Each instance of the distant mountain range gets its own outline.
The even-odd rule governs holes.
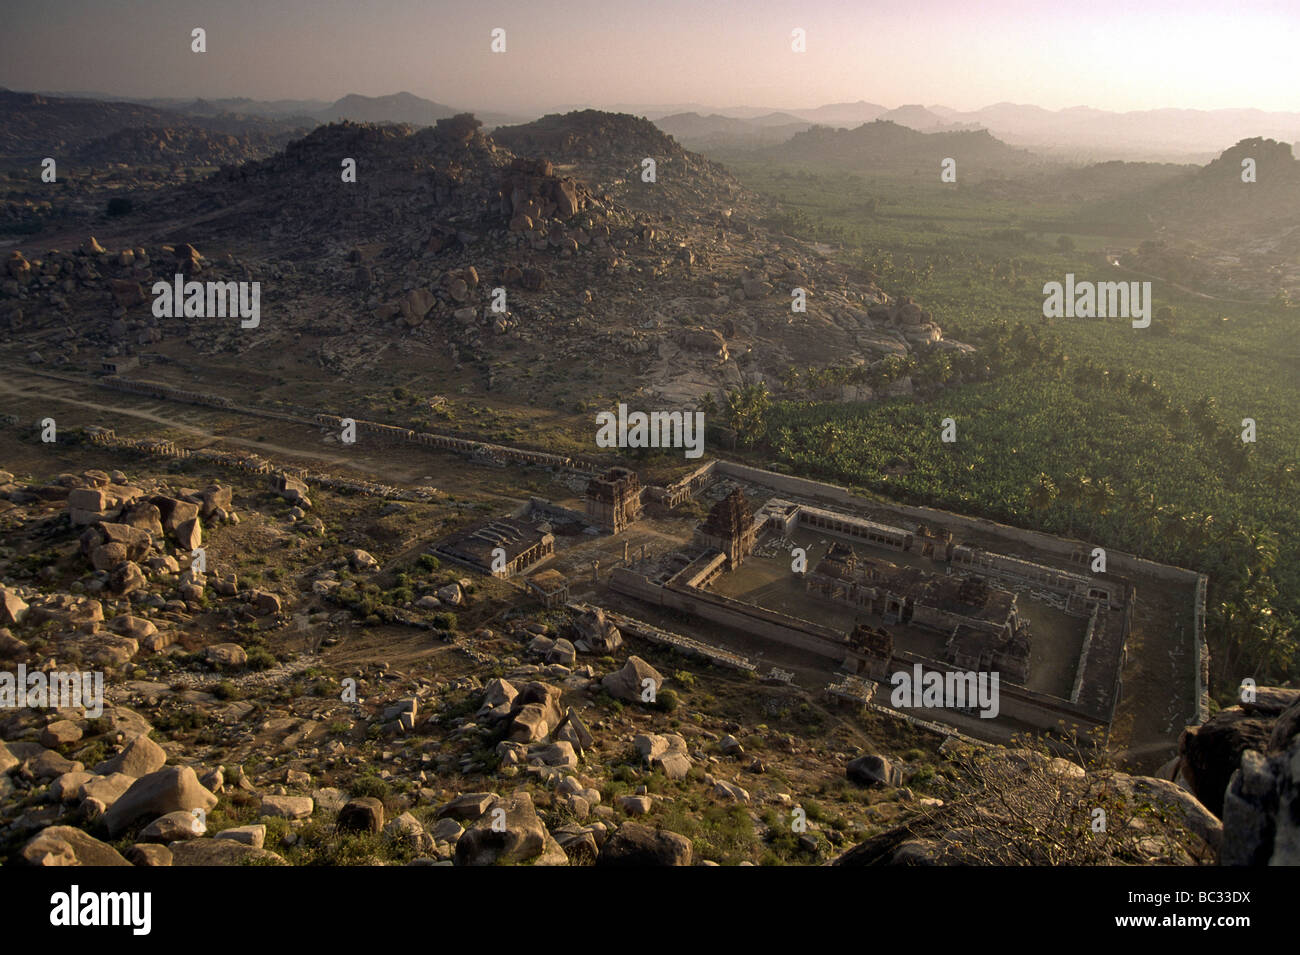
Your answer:
[[[767,145],[772,137],[756,128],[758,120],[775,114],[812,125],[848,128],[882,119],[922,132],[984,128],[1001,141],[1056,158],[1082,161],[1121,160],[1207,162],[1238,141],[1255,136],[1300,143],[1300,113],[1241,109],[1198,110],[1190,109],[1162,109],[1119,113],[1085,107],[1051,110],[1031,105],[1001,103],[967,113],[939,105],[905,105],[892,110],[879,104],[863,101],[803,109],[776,110],[758,107],[720,108],[697,104],[676,107],[621,105],[617,109],[687,129],[679,120],[680,114],[694,114],[713,121],[711,127],[696,123],[685,138],[663,126],[689,147],[752,146],[757,139]],[[723,125],[730,120],[741,120],[740,125]],[[791,134],[802,131],[790,126]]]
[[[1085,107],[1051,110],[1032,105],[999,103],[972,112],[937,105],[906,104],[895,109],[861,99],[804,109],[739,106],[719,107],[702,104],[571,104],[550,112],[566,112],[589,107],[647,117],[689,148],[767,148],[818,125],[851,129],[881,119],[921,132],[987,129],[995,139],[1057,159],[1092,162],[1114,159],[1206,163],[1243,138],[1262,137],[1290,143],[1300,142],[1300,113],[1241,109],[1162,109],[1119,113]],[[119,107],[138,106],[190,117],[249,117],[301,126],[341,120],[408,123],[422,127],[459,112],[472,111],[489,128],[519,124],[538,118],[532,113],[500,113],[450,105],[405,92],[375,97],[350,94],[336,101],[300,100],[134,98],[94,92],[38,94],[51,98],[98,102]],[[133,121],[130,125],[159,125]]]
[[[728,117],[717,114],[702,115],[693,111],[663,117],[654,121],[657,127],[691,149],[739,146],[749,147],[774,145],[788,141],[794,135],[810,128],[812,123],[788,113],[774,112],[750,119]]]
[[[1075,158],[1179,159],[1206,162],[1244,138],[1264,137],[1286,142],[1300,141],[1300,113],[1239,109],[1202,110],[1164,109],[1118,113],[1084,107],[1051,111],[1035,106],[1001,103],[968,114],[935,106],[930,111],[949,123],[978,124],[1009,143],[1028,147],[1043,154]]]
[[[53,92],[40,94],[52,98],[94,100],[105,103],[132,104],[192,116],[233,115],[290,121],[297,125],[340,121],[406,123],[417,126],[432,126],[439,119],[470,111],[488,127],[525,122],[535,117],[527,115],[499,113],[450,106],[405,92],[375,97],[349,94],[332,103],[318,100],[278,100],[264,101],[241,97],[218,99],[134,98],[88,92]]]

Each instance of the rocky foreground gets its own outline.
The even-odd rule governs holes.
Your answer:
[[[963,864],[1294,864],[1300,860],[1295,810],[1300,759],[1300,691],[1269,689],[1184,734],[1180,757],[1156,778],[1121,773],[1080,751],[1068,760],[1029,742],[1015,748],[965,744],[874,713],[839,709],[808,692],[721,670],[624,637],[602,611],[544,610],[501,583],[449,571],[393,528],[439,527],[458,518],[454,501],[402,504],[244,476],[225,483],[189,473],[139,474],[94,469],[41,480],[0,473],[0,656],[2,672],[103,673],[104,707],[29,705],[0,701],[0,851],[8,861],[35,865],[382,864],[474,865]]]

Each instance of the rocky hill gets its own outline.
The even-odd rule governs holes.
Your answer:
[[[171,164],[187,166],[214,166],[238,164],[267,157],[282,149],[291,141],[305,134],[305,129],[274,131],[262,129],[243,133],[221,133],[191,126],[175,127],[130,127],[78,146],[70,154],[72,163],[84,165],[122,164],[137,167]]]
[[[773,145],[786,141],[796,133],[808,129],[812,124],[788,113],[772,113],[752,118],[736,118],[715,114],[703,115],[693,112],[671,114],[655,120],[655,125],[690,149],[703,150],[718,148],[748,148]]]
[[[943,158],[955,158],[963,175],[968,172],[976,176],[1001,176],[1012,170],[1043,166],[1043,162],[1027,150],[1015,148],[995,138],[985,129],[925,133],[887,120],[878,120],[849,130],[816,127],[795,135],[787,142],[767,150],[765,154],[775,161],[813,162],[858,170],[910,172],[918,168],[937,171]]]
[[[154,191],[143,208],[97,225],[95,246],[78,237],[72,247],[89,256],[55,289],[46,278],[68,252],[14,253],[0,317],[39,333],[61,308],[85,308],[77,332],[91,336],[118,322],[128,341],[146,335],[172,341],[177,357],[194,348],[208,357],[255,348],[280,349],[310,326],[324,366],[339,372],[338,352],[377,353],[357,346],[359,333],[381,341],[411,340],[444,355],[450,369],[473,367],[480,387],[562,408],[639,383],[639,397],[680,406],[746,382],[773,380],[791,364],[872,363],[929,344],[958,348],[942,340],[941,319],[908,302],[896,302],[820,249],[780,232],[772,206],[744,189],[724,168],[685,150],[644,119],[586,111],[484,134],[472,116],[445,118],[429,129],[344,123],[321,127],[265,160],[226,167],[208,179]],[[157,278],[170,278],[178,249],[199,249],[210,278],[263,280],[274,319],[253,337],[228,324],[197,321],[160,326],[141,295],[106,301],[113,280],[148,289]],[[369,374],[365,360],[343,365],[348,374]],[[355,159],[356,182],[344,182],[343,164]],[[496,288],[505,289],[505,309],[491,308]],[[798,289],[806,298],[806,310],[794,309]],[[654,162],[653,182],[642,173]]]
[[[341,98],[329,107],[317,114],[321,122],[329,123],[341,121],[383,123],[405,123],[417,126],[432,126],[440,119],[448,118],[459,112],[451,107],[404,92],[385,96],[373,97],[351,94]]]
[[[1185,176],[1152,189],[1140,201],[1143,208],[1161,224],[1180,232],[1228,233],[1249,230],[1257,234],[1266,234],[1286,225],[1293,225],[1300,216],[1300,161],[1295,158],[1290,144],[1257,137],[1241,141],[1204,166],[1188,172]],[[1253,162],[1255,182],[1243,182],[1244,166],[1247,161]]]
[[[104,162],[135,162],[152,154],[147,142],[158,137],[190,142],[202,154],[204,136],[246,138],[264,148],[282,146],[294,130],[301,130],[301,123],[229,113],[208,116],[181,113],[128,102],[111,102],[45,96],[32,93],[0,91],[0,160],[25,162],[50,156],[60,160],[75,152],[78,161],[94,163],[102,150]],[[127,130],[153,130],[140,134],[140,139],[120,135]],[[226,147],[236,159],[249,157]]]
[[[1231,299],[1271,300],[1282,287],[1294,291],[1300,276],[1300,167],[1289,144],[1257,136],[1238,143],[1204,166],[1146,166],[1153,173],[1143,185],[1125,195],[1098,200],[1085,207],[1084,215],[1131,225],[1134,232],[1151,236],[1125,255],[1122,264],[1148,277],[1154,276]],[[1242,180],[1252,173],[1254,181]]]

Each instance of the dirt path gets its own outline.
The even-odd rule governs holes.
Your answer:
[[[41,388],[19,387],[0,374],[0,390],[23,398],[55,401],[76,406],[144,420],[205,438],[211,441],[221,441],[254,449],[321,461],[366,473],[366,469],[354,459],[259,441],[219,434],[181,421],[177,419],[148,411],[128,408],[118,405],[69,397],[50,387]]]
[[[1224,298],[1195,290],[1174,282],[1166,278],[1148,273],[1144,273],[1122,266],[1114,259],[1108,259],[1109,264],[1120,271],[1142,278],[1158,281],[1193,296],[1208,300],[1232,304],[1255,306],[1266,304],[1262,302],[1231,299]]]

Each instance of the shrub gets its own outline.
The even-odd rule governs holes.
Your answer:
[[[389,784],[384,780],[376,776],[368,775],[359,777],[353,782],[350,788],[350,794],[354,797],[372,797],[378,799],[382,802],[389,797],[391,790]]]
[[[274,667],[278,663],[275,657],[266,647],[254,646],[246,651],[247,655],[247,666],[250,671],[263,671]]]

